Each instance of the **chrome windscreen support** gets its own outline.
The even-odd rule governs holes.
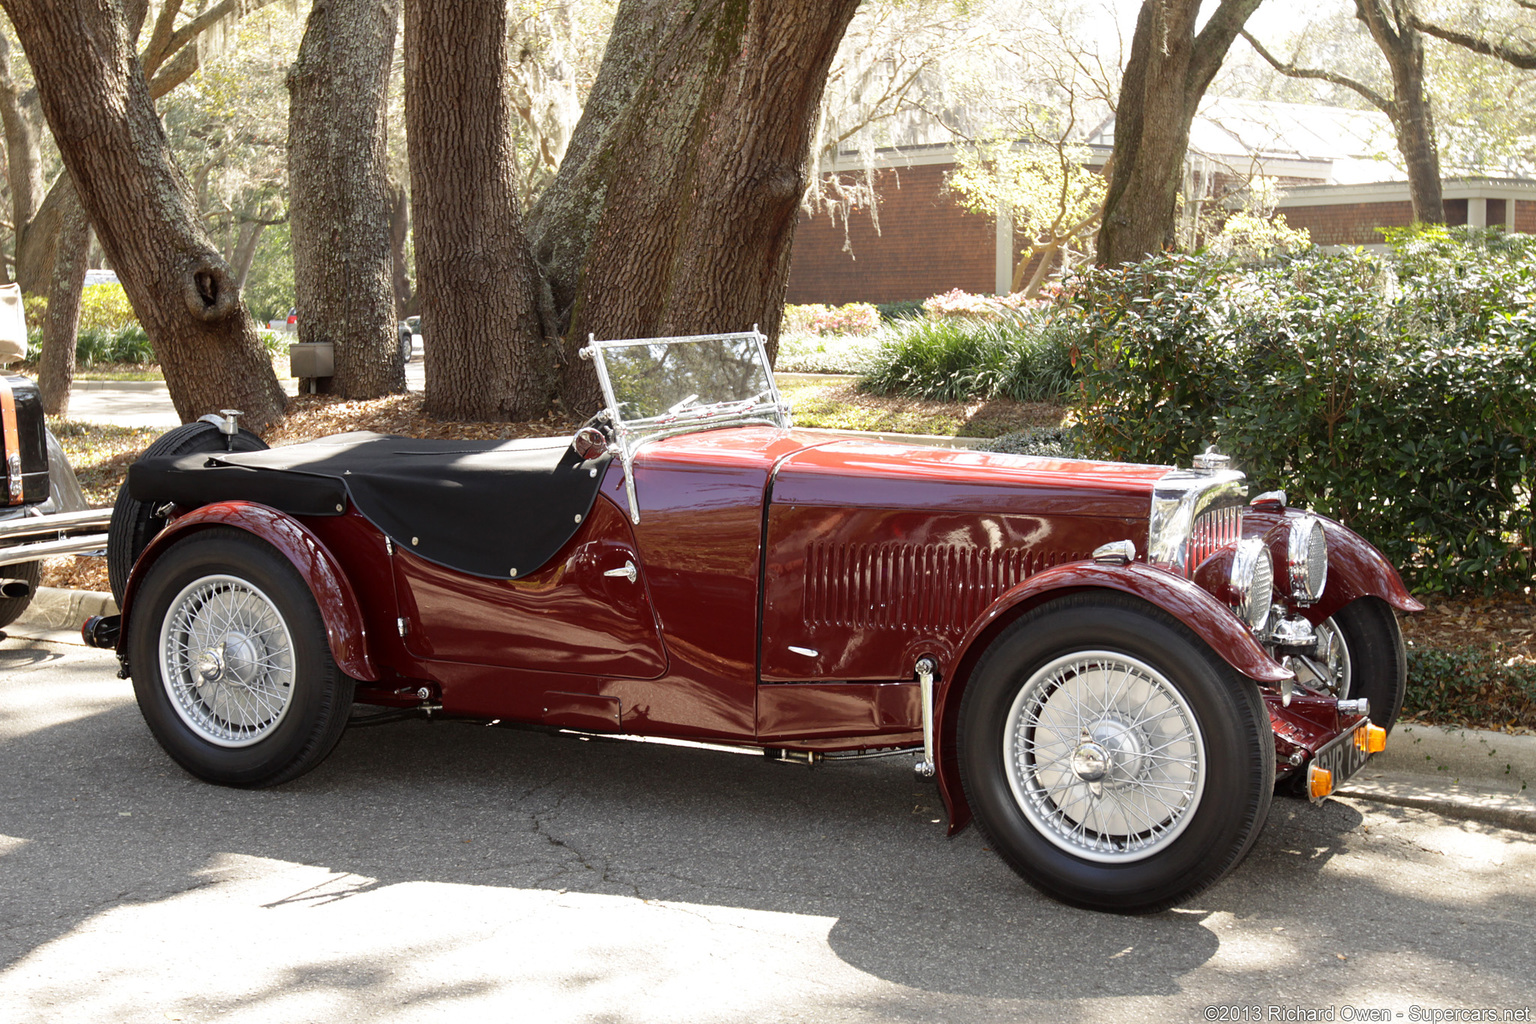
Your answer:
[[[936,666],[931,658],[924,657],[917,662],[915,668],[920,687],[923,740],[923,758],[915,766],[915,772],[922,777],[931,777],[935,775],[933,720],[934,716],[933,687]]]

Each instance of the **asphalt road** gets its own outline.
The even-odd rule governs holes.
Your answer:
[[[1013,876],[971,830],[947,841],[932,785],[914,780],[907,759],[811,770],[742,757],[651,745],[593,742],[455,723],[402,723],[352,731],[318,771],[279,789],[251,792],[212,787],[185,776],[156,747],[108,653],[13,639],[0,643],[0,1022],[18,1021],[848,1021],[1331,1020],[1432,1018],[1433,1011],[1495,1008],[1529,1021],[1536,954],[1536,846],[1531,835],[1381,804],[1334,799],[1318,807],[1280,798],[1252,855],[1227,880],[1178,911],[1130,919],[1073,910],[1044,899]]]

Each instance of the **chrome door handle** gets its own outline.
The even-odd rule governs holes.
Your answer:
[[[627,559],[625,565],[620,568],[608,570],[603,573],[604,577],[621,578],[626,578],[631,584],[637,580],[638,572],[634,562]]]

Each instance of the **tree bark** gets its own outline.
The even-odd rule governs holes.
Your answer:
[[[7,176],[11,193],[15,264],[19,273],[22,253],[29,229],[42,203],[45,191],[38,120],[40,113],[35,89],[21,91],[12,74],[9,43],[0,32],[0,121],[3,125],[6,146]],[[24,295],[41,293],[34,277],[24,281],[18,276]]]
[[[1367,27],[1389,66],[1394,87],[1393,110],[1388,111],[1396,130],[1397,142],[1408,177],[1413,218],[1416,223],[1443,224],[1445,220],[1437,143],[1430,103],[1425,89],[1423,36],[1415,26],[1408,0],[1356,0],[1357,16]]]
[[[408,196],[404,187],[397,181],[391,180],[389,186],[391,276],[396,318],[403,319],[416,314],[416,301],[408,271],[407,254],[410,232],[410,212]]]
[[[590,405],[596,385],[586,364],[569,356],[591,334],[607,339],[746,330],[757,324],[775,352],[798,204],[805,185],[811,142],[826,75],[858,0],[704,0],[622,0],[601,71],[556,180],[530,216],[530,233],[556,302],[558,324],[568,325],[565,394],[577,409]]]
[[[176,169],[117,4],[110,0],[74,0],[66,4],[32,0],[0,0],[30,57],[45,115],[84,207],[163,368],[173,404],[184,421],[225,406],[244,409],[248,426],[261,431],[278,419],[286,400],[226,265],[197,222],[186,183]]]
[[[546,341],[540,309],[541,281],[522,229],[510,130],[513,115],[504,80],[507,14],[505,0],[406,0],[404,50],[407,124],[421,318],[431,343],[425,347],[425,410],[443,419],[528,419],[547,412],[553,390],[555,347]]]
[[[1178,188],[1192,120],[1206,89],[1240,29],[1262,0],[1222,0],[1198,34],[1195,30],[1201,0],[1144,0],[1133,36],[1130,56],[1123,74],[1114,130],[1114,172],[1108,187],[1097,246],[1098,262],[1106,267],[1135,261],[1174,245]]]
[[[351,399],[374,398],[406,390],[393,309],[385,109],[400,0],[315,0],[297,58],[286,79],[291,96],[288,145],[291,216],[299,342],[329,342],[334,345],[335,375],[319,381],[319,389]]]
[[[90,225],[78,196],[66,177],[60,195],[60,227],[57,244],[58,256],[54,263],[44,329],[38,380],[43,410],[47,416],[62,417],[67,415],[76,359],[77,337],[81,298],[90,246]]]
[[[1248,33],[1242,33],[1260,56],[1282,74],[1289,77],[1324,81],[1352,90],[1388,116],[1393,125],[1396,140],[1408,178],[1413,221],[1417,223],[1445,223],[1438,149],[1430,103],[1424,87],[1424,60],[1422,36],[1409,8],[1398,0],[1388,0],[1390,8],[1378,0],[1356,0],[1357,18],[1365,23],[1388,65],[1393,81],[1393,96],[1385,96],[1359,81],[1332,69],[1303,68],[1277,58]]]

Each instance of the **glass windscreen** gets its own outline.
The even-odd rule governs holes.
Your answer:
[[[755,333],[603,343],[597,346],[604,369],[611,407],[626,426],[645,429],[747,415],[761,406],[777,406],[777,398],[760,336]]]

